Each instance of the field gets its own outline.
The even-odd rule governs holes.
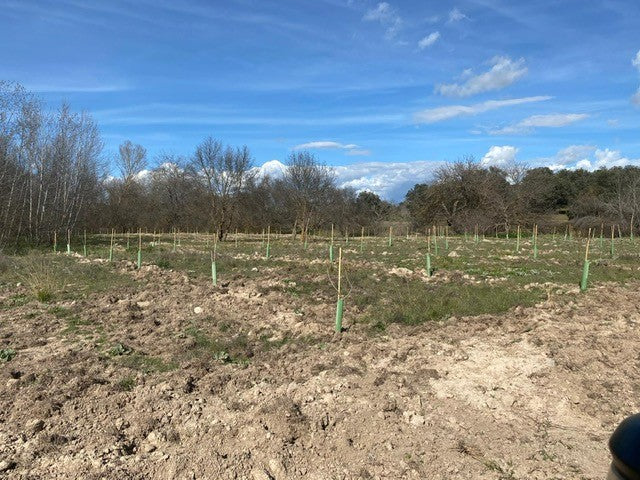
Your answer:
[[[425,267],[428,242],[423,236],[336,240],[331,263],[327,238],[312,237],[307,248],[287,236],[271,237],[268,258],[262,237],[241,235],[216,245],[217,286],[211,281],[210,236],[183,233],[175,245],[172,235],[142,237],[141,268],[137,268],[138,237],[116,236],[111,256],[109,235],[90,235],[85,256],[79,239],[73,239],[72,253],[34,250],[0,260],[0,478],[232,479],[388,479],[601,479],[609,466],[608,437],[622,418],[639,410],[638,348],[640,313],[640,243],[628,238],[604,239],[592,239],[588,290],[579,290],[586,239],[541,234],[535,259],[530,235],[522,238],[518,252],[515,238],[439,237],[431,247],[431,277]],[[342,248],[343,332],[335,333],[338,249]]]

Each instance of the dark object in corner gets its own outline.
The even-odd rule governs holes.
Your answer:
[[[609,447],[613,458],[611,468],[607,480],[640,480],[640,414],[635,414],[623,420],[613,433],[609,441]]]

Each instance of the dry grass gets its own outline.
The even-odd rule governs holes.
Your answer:
[[[51,301],[63,286],[59,279],[55,267],[44,255],[34,254],[24,258],[19,275],[20,280],[30,291],[33,296],[38,300],[42,302],[47,302]]]

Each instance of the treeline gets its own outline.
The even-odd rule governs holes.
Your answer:
[[[339,234],[359,234],[363,227],[370,234],[383,233],[392,222],[421,229],[436,225],[448,225],[451,232],[473,231],[476,227],[482,232],[503,232],[536,224],[543,230],[568,222],[579,228],[618,225],[624,231],[637,227],[640,219],[640,168],[632,167],[602,169],[597,171],[530,169],[520,166],[484,168],[470,157],[438,169],[432,181],[414,186],[400,205],[392,205],[375,194],[338,187],[333,170],[318,162],[312,154],[303,151],[291,153],[281,174],[273,177],[261,175],[247,147],[227,146],[210,137],[203,140],[189,156],[165,154],[150,160],[144,147],[127,141],[121,144],[116,158],[106,158],[97,125],[87,113],[75,113],[65,103],[55,112],[46,111],[41,101],[18,85],[0,81],[0,246],[24,241],[35,244],[51,241],[55,232],[62,239],[67,232],[126,231],[209,231],[223,239],[231,232],[259,232],[266,228],[304,236],[312,231],[329,230],[332,223]],[[110,164],[119,170],[114,176]]]
[[[304,236],[320,228],[328,229],[332,223],[340,234],[360,232],[363,227],[371,231],[396,208],[371,192],[356,193],[353,189],[339,188],[332,170],[318,162],[312,154],[302,151],[293,153],[288,157],[285,170],[277,178],[259,174],[247,147],[235,148],[227,146],[212,138],[207,138],[197,146],[192,156],[161,155],[154,169],[147,169],[143,147],[126,142],[120,146],[120,155],[117,161],[123,176],[104,181],[104,201],[97,204],[99,221],[88,226],[93,230],[108,227],[123,231],[134,231],[140,228],[150,231],[186,231],[215,232],[222,241],[231,232],[259,232],[268,229]]]
[[[443,167],[436,172],[432,182],[418,185],[408,192],[405,202],[416,227],[421,228],[437,225],[447,225],[455,232],[473,231],[477,227],[483,233],[513,231],[516,226],[531,227],[535,224],[547,230],[561,226],[568,220],[573,227],[582,229],[618,226],[624,231],[637,230],[640,217],[640,168],[632,166],[596,170],[592,172],[584,170],[561,170],[554,172],[548,168],[527,168],[515,165],[503,169],[494,167],[484,168],[470,157]]]
[[[374,228],[397,208],[372,193],[339,188],[332,170],[320,163],[309,152],[294,152],[288,157],[286,169],[276,178],[260,175],[248,148],[227,146],[212,138],[203,140],[189,157],[166,154],[150,160],[144,147],[127,141],[120,145],[117,158],[105,158],[101,139],[95,122],[86,113],[74,113],[66,103],[55,113],[48,112],[39,99],[17,84],[0,82],[0,245],[25,241],[34,244],[51,241],[55,232],[62,237],[68,232],[95,231],[114,228],[120,231],[215,231],[221,239],[234,230],[258,232],[267,228],[304,235],[319,228],[329,229],[332,223],[340,234]],[[118,176],[111,175],[109,165],[118,167]]]

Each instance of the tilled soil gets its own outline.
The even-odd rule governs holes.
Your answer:
[[[640,298],[639,285],[593,287],[587,294],[571,292],[532,308],[518,308],[503,315],[452,319],[416,327],[393,325],[382,334],[373,334],[367,325],[349,323],[359,312],[347,309],[343,334],[332,334],[333,299],[310,295],[291,296],[281,274],[264,272],[260,279],[234,279],[219,288],[172,271],[148,267],[131,272],[144,286],[56,306],[35,303],[0,309],[0,343],[12,345],[18,355],[0,366],[0,478],[228,479],[413,479],[602,479],[609,465],[607,439],[621,418],[638,411]],[[21,289],[0,293],[0,304]]]

